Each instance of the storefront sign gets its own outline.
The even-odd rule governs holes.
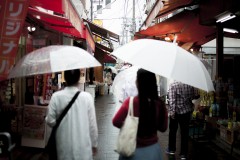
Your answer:
[[[101,20],[93,20],[93,23],[101,27],[103,27],[103,21]],[[98,36],[94,36],[95,43],[96,42],[100,42],[103,40]]]
[[[17,52],[20,35],[21,35],[23,26],[24,25],[27,12],[29,3],[29,0],[1,0],[0,3],[0,17],[2,17],[0,20],[0,72],[0,80],[3,80],[7,78],[8,73],[10,69],[14,63],[14,60]]]
[[[85,30],[86,31],[85,36],[87,42],[88,48],[92,49],[91,50],[91,52],[95,52],[95,43],[92,35],[88,29],[87,30],[87,26]]]

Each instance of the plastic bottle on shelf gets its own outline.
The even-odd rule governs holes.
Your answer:
[[[219,109],[219,104],[215,103],[216,111],[216,116],[218,117],[219,116],[220,108]]]
[[[228,129],[230,129],[231,131],[233,124],[233,123],[231,119],[229,117],[228,122]]]
[[[214,118],[216,115],[217,110],[215,102],[213,105],[212,103],[212,112]]]
[[[235,107],[232,114],[233,120],[233,122],[236,122],[236,118],[237,120],[236,115]]]
[[[213,111],[212,104],[209,108],[209,117],[212,117],[213,115]]]

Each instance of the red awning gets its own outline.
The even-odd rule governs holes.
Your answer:
[[[45,7],[44,10],[38,9],[35,5],[35,8],[29,7],[28,13],[30,17],[35,19],[35,21],[39,21],[41,23],[46,27],[60,32],[65,34],[71,36],[78,38],[83,38],[83,23],[81,18],[79,18],[75,10],[69,1],[70,0],[51,0],[51,2],[54,1],[54,2],[58,1],[61,5],[56,5],[56,6],[52,8],[48,6],[44,6],[46,5],[37,1],[41,1],[39,0],[33,0],[34,4],[40,5],[42,8]],[[60,11],[64,15],[60,15],[56,14],[56,12],[60,13]],[[55,12],[51,12],[50,12],[46,10],[50,10]],[[64,4],[64,7],[62,7],[62,4]],[[47,4],[50,3],[49,1]]]
[[[193,4],[194,1],[192,0],[167,0],[169,1],[164,1],[164,5],[163,6],[160,10],[156,17],[160,17],[165,15],[177,9],[179,9]]]
[[[106,63],[116,63],[116,59],[110,56],[109,53],[108,53],[101,49],[97,47],[96,46],[95,51],[94,57],[99,60],[99,61],[101,64]]]
[[[145,30],[143,30],[135,34],[136,39],[137,38],[145,38],[149,37],[150,38],[163,39],[167,36],[169,36],[173,41],[174,35],[177,35],[177,42],[181,43],[182,44],[191,42],[195,45],[201,45],[215,38],[216,36],[216,29],[212,27],[200,25],[199,22],[199,16],[198,12],[186,10],[168,19]]]
[[[167,1],[157,0],[151,10],[143,24],[142,28],[149,27],[151,24],[153,19],[158,18],[159,18],[176,10],[184,7],[189,6],[193,4],[193,0],[169,0]]]
[[[104,63],[116,63],[116,59],[115,59],[109,55],[108,54],[104,54]]]
[[[49,10],[56,12],[60,14],[64,14],[64,12],[63,1],[61,0],[30,0],[30,6],[33,8],[39,7]]]

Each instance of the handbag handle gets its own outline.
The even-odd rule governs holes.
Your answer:
[[[134,97],[131,96],[130,99],[129,104],[129,108],[128,113],[130,116],[134,116],[134,112],[133,109],[134,111],[133,107],[133,103]]]

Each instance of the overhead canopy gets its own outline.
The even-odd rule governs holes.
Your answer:
[[[239,10],[240,1],[238,0],[221,1],[217,0],[206,1],[186,0],[157,0],[155,4],[149,13],[147,18],[143,24],[140,31],[136,34],[135,38],[147,37],[159,39],[164,38],[163,34],[173,33],[177,33],[178,38],[176,39],[187,45],[191,44],[194,45],[201,45],[211,40],[216,37],[217,25],[216,21],[221,14],[230,13],[235,14],[236,18],[229,20],[226,22],[221,24],[223,28],[229,28],[236,29],[240,33],[240,25],[236,25],[240,23],[240,8]],[[143,30],[148,27],[151,22],[152,25],[152,20],[165,17],[173,12],[173,17],[167,19],[167,20],[160,22],[160,24],[156,24],[152,27],[151,27],[146,30]],[[177,9],[182,9],[185,7],[192,9],[199,6],[198,13],[193,19],[194,12],[190,11],[184,11],[184,13],[176,14],[179,10]],[[230,33],[224,32],[224,37],[236,38],[240,38],[240,34],[234,34]],[[173,40],[173,35],[174,34],[170,35],[171,40]],[[160,1],[163,5],[159,7]],[[189,20],[193,22],[189,25]],[[190,13],[192,15],[185,15]]]
[[[111,52],[113,52],[113,46],[112,41],[119,42],[119,35],[116,34],[95,24],[87,20],[83,19],[85,23],[84,24],[89,26],[90,29],[92,34],[98,38],[95,38],[95,44],[96,48],[95,50],[95,54],[98,60],[101,59],[102,59],[102,61],[100,60],[102,63],[116,63],[116,60],[112,57],[110,55]],[[102,58],[99,57],[103,56],[102,57]]]
[[[116,59],[110,55],[110,53],[105,50],[103,50],[107,48],[103,48],[103,46],[96,43],[95,54],[93,55],[97,58],[96,59],[100,60],[98,61],[103,64],[104,63],[116,63]]]
[[[83,18],[84,22],[88,23],[89,26],[92,32],[92,34],[93,34],[104,39],[109,40],[109,39],[115,41],[115,42],[119,42],[119,35],[116,34],[112,32],[97,25],[87,20],[84,19]]]
[[[199,17],[198,10],[186,10],[182,12],[160,23],[148,28],[148,29],[137,32],[135,35],[136,38],[150,38],[163,39],[167,36],[171,38],[173,41],[175,34],[177,37],[176,41],[181,45],[182,44],[183,44],[191,42],[195,45],[201,45],[215,38],[216,36],[216,29],[212,27],[200,25],[199,22]]]
[[[32,19],[37,22],[41,23],[45,27],[58,31],[67,35],[72,36],[78,38],[83,38],[83,23],[81,19],[77,14],[70,1],[68,0],[57,0],[53,1],[43,0],[32,0],[28,11],[28,18]],[[52,6],[48,5],[50,4],[54,6]]]
[[[156,18],[159,18],[180,8],[181,8],[192,5],[194,4],[194,0],[157,0],[151,10],[143,24],[144,26],[141,27],[149,27],[151,23],[152,20]]]
[[[30,6],[34,8],[40,7],[45,9],[53,11],[60,14],[64,14],[65,13],[64,11],[63,4],[63,0],[30,0]]]

